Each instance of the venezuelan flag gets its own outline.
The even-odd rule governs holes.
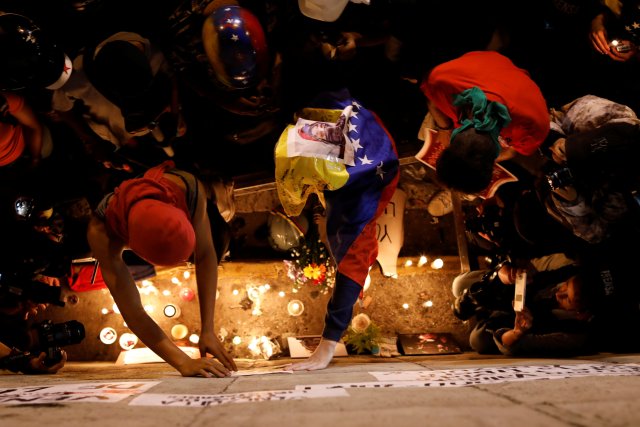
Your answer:
[[[399,177],[399,161],[394,141],[378,117],[353,98],[347,90],[323,94],[298,114],[309,129],[309,120],[344,125],[344,145],[336,151],[342,155],[352,153],[352,159],[296,151],[291,149],[292,133],[302,128],[291,125],[283,132],[275,148],[275,168],[278,196],[287,215],[298,216],[302,211],[310,194],[315,193],[326,209],[327,223],[327,233],[330,249],[338,267],[338,271],[363,287],[370,266],[375,262],[378,249],[376,230],[376,220],[381,214],[395,191]]]

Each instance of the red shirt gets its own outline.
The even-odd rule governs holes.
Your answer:
[[[19,158],[22,154],[25,148],[25,142],[21,125],[14,125],[0,121],[0,166],[5,166],[10,164]],[[3,92],[2,95],[6,98],[7,104],[7,109],[1,114],[14,114],[22,109],[24,105],[24,99],[16,94]]]
[[[431,102],[458,126],[460,125],[458,118],[457,108],[453,106],[453,96],[475,86],[482,90],[489,101],[496,101],[506,106],[512,119],[511,123],[500,132],[502,143],[514,148],[519,154],[532,155],[542,143],[549,132],[550,122],[548,108],[539,88],[529,76],[528,72],[515,66],[510,59],[496,52],[490,51],[477,51],[467,53],[458,58],[435,67],[421,85],[421,89]]]

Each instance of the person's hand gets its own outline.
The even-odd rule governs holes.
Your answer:
[[[218,361],[224,365],[225,376],[230,375],[230,371],[237,371],[238,369],[234,361],[224,348],[217,336],[212,332],[202,333],[199,342],[199,346],[201,357],[206,357],[207,354],[210,354],[218,359]]]
[[[33,358],[29,361],[29,367],[25,370],[24,374],[54,374],[62,368],[65,364],[67,360],[67,353],[63,350],[61,350],[61,354],[62,358],[59,362],[51,366],[46,366],[45,363],[47,354],[43,352],[37,357]]]
[[[55,287],[60,287],[60,282],[59,278],[50,276],[38,275],[33,279],[36,281],[47,284],[47,285]]]
[[[198,375],[208,378],[214,377],[227,377],[231,375],[230,371],[221,364],[212,358],[206,357],[202,357],[198,359],[190,359],[176,368],[183,377],[199,376]]]
[[[518,269],[514,267],[507,263],[505,263],[498,271],[498,277],[503,284],[508,285],[515,284],[516,277],[518,273]]]
[[[514,331],[518,332],[519,334],[523,334],[527,332],[533,325],[533,317],[530,311],[527,307],[524,307],[522,311],[516,313],[514,328]]]
[[[605,14],[599,14],[592,20],[591,25],[591,30],[589,35],[593,48],[598,52],[604,55],[610,55],[610,48],[608,40],[607,33],[605,26]]]
[[[337,341],[328,340],[322,337],[318,346],[312,355],[306,360],[302,362],[292,364],[291,367],[293,371],[302,371],[304,370],[309,371],[325,369],[331,361],[334,355]]]
[[[357,48],[357,40],[363,37],[360,33],[354,32],[343,32],[342,37],[336,46],[335,55],[333,59],[342,60],[349,60],[354,58],[356,54]]]

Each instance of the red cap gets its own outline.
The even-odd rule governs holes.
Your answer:
[[[174,265],[188,260],[195,250],[195,234],[192,224],[184,211],[170,204],[152,199],[142,199],[133,205],[129,211],[128,223],[129,241],[129,247],[137,254],[154,265],[167,266]]]

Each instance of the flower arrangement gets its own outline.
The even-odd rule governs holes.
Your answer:
[[[381,336],[379,327],[372,322],[368,315],[364,313],[360,313],[353,318],[347,331],[344,337],[345,344],[353,348],[353,349],[357,354],[361,354],[367,352],[374,354],[379,352],[379,344]]]
[[[320,238],[316,227],[311,227],[301,246],[291,249],[290,254],[292,260],[285,260],[284,262],[287,269],[287,274],[289,278],[293,280],[295,289],[299,290],[304,287],[311,287],[323,294],[326,294],[330,288],[333,288],[335,281],[335,264],[328,250]]]

